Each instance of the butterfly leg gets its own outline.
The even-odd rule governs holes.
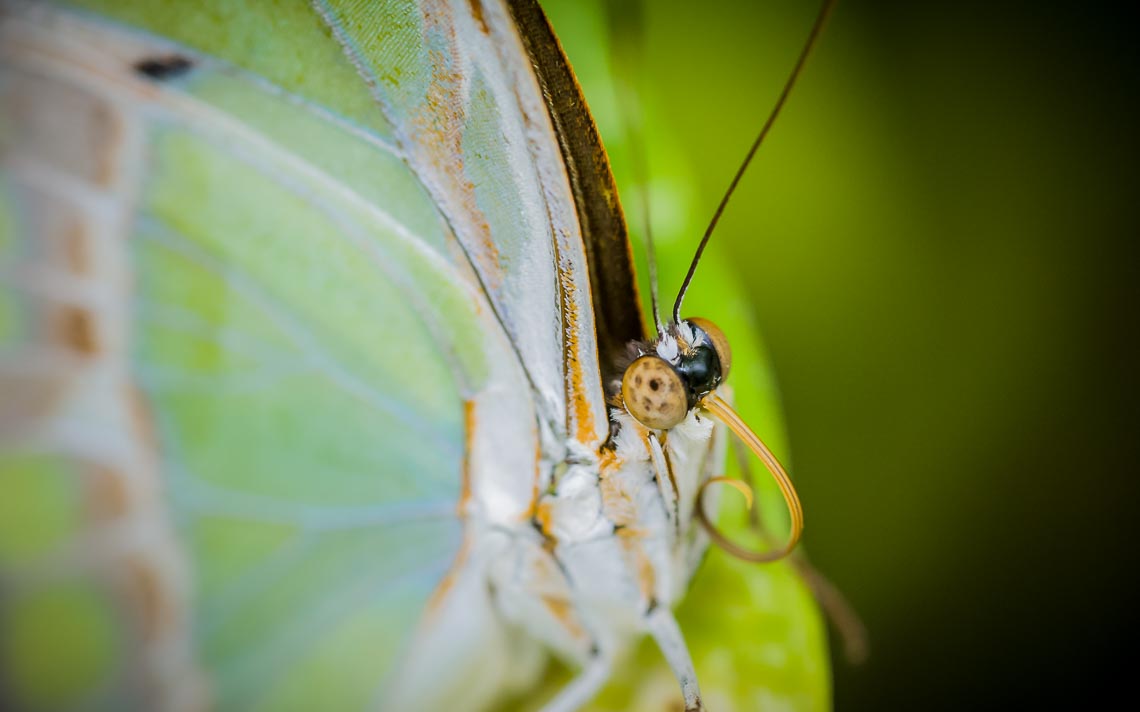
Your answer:
[[[599,648],[593,654],[581,672],[569,683],[544,707],[541,712],[574,712],[582,708],[595,697],[610,678],[613,670],[613,658]]]
[[[541,712],[575,712],[584,706],[600,691],[612,674],[614,657],[612,641],[604,634],[604,627],[591,620],[579,606],[563,568],[543,541],[520,535],[515,538],[510,549],[495,557],[491,578],[498,607],[503,618],[522,628],[533,640],[541,642],[546,648],[568,664],[581,667],[581,672],[567,684],[543,707]]]
[[[692,659],[679,626],[672,612],[665,606],[655,606],[646,615],[645,622],[647,627],[672,670],[680,685],[686,712],[700,712],[705,710],[701,697]]]

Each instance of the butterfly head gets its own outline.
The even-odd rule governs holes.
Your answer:
[[[648,347],[647,352],[635,359],[624,371],[621,386],[622,401],[630,415],[644,426],[656,430],[667,430],[678,424],[726,379],[731,363],[731,351],[723,332],[708,319],[690,318],[673,323]]]
[[[695,409],[725,424],[763,463],[782,492],[791,516],[791,529],[788,540],[782,548],[759,553],[746,551],[725,538],[704,515],[698,498],[697,507],[698,517],[715,541],[735,556],[754,562],[774,561],[790,553],[797,543],[803,528],[802,507],[793,485],[785,470],[768,448],[727,402],[715,392],[724,383],[731,366],[731,350],[723,332],[709,320],[701,318],[678,319],[663,329],[655,341],[637,346],[637,355],[624,370],[621,382],[621,403],[632,418],[649,430],[666,431],[682,424]],[[714,477],[699,484],[699,496],[711,483],[727,481],[724,477]],[[751,496],[749,485],[736,482],[741,487]]]

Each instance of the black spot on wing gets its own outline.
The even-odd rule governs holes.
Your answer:
[[[151,57],[140,60],[133,65],[134,70],[139,74],[158,81],[165,81],[183,76],[193,68],[194,63],[191,59],[177,55],[167,55],[169,56]]]

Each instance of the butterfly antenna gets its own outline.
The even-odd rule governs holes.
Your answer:
[[[636,161],[642,165],[640,171],[641,175],[637,180],[642,187],[641,194],[642,219],[645,238],[649,281],[653,316],[658,338],[664,332],[659,301],[659,295],[655,245],[650,222],[649,195],[649,187],[644,181],[647,174],[644,162],[644,153],[640,150],[636,152],[641,156],[642,161]]]
[[[773,125],[800,73],[837,0],[825,0],[795,65],[790,74],[777,101],[722,198],[700,242],[678,294],[673,309],[673,322],[680,322],[682,303],[705,248],[728,202],[762,142]]]
[[[652,233],[648,178],[648,166],[645,148],[643,113],[640,106],[636,75],[640,74],[641,60],[644,52],[641,31],[644,25],[640,0],[628,0],[624,2],[608,2],[611,57],[616,70],[619,110],[630,154],[635,183],[639,187],[638,194],[640,226],[646,252],[652,311],[657,337],[664,332],[660,308],[655,244]]]

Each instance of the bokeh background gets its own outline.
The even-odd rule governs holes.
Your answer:
[[[869,2],[841,1],[806,72],[724,219],[709,251],[737,271],[779,378],[795,475],[807,510],[806,548],[863,615],[871,636],[871,656],[863,666],[833,663],[837,709],[969,709],[1132,700],[1136,651],[1137,425],[1134,285],[1138,277],[1137,51],[1130,19],[1085,3]],[[772,104],[808,32],[817,6],[800,0],[754,2],[657,0],[603,18],[569,1],[543,2],[580,76],[610,152],[632,225],[640,228],[636,198],[647,184],[666,300],[670,301],[704,224]],[[626,129],[632,122],[649,155],[645,182],[634,168]],[[614,76],[634,77],[641,100],[632,112],[611,82]],[[702,282],[699,271],[693,289],[706,313],[727,285]]]

